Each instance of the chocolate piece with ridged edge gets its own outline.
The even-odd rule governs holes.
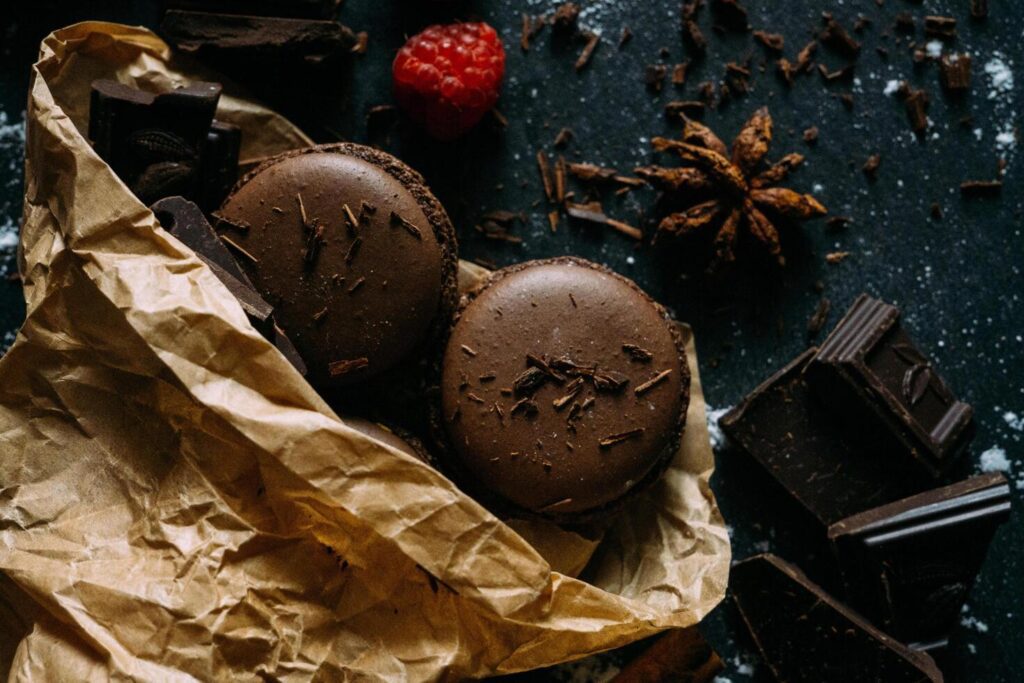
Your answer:
[[[342,0],[165,0],[164,7],[168,10],[183,10],[230,14],[301,18],[328,19],[335,13]]]
[[[678,448],[689,397],[689,373],[681,337],[666,311],[630,281],[598,265],[576,258],[566,257],[518,264],[496,272],[462,304],[443,355],[440,382],[440,434],[446,464],[463,486],[493,507],[570,523],[600,516],[659,478]],[[641,361],[635,348],[645,351]]]
[[[935,477],[948,470],[973,437],[973,412],[970,406],[957,400],[925,354],[920,351],[900,324],[900,311],[894,307],[862,293],[820,348],[808,368],[809,381],[817,396],[840,416],[852,436],[894,458],[914,459]]]
[[[731,441],[741,447],[805,509],[816,519],[822,533],[827,526],[857,512],[893,501],[927,489],[932,485],[930,477],[913,467],[901,467],[902,463],[893,463],[846,437],[832,415],[827,404],[813,395],[807,383],[805,369],[817,350],[813,346],[770,377],[721,418],[719,424]]]
[[[840,564],[849,601],[882,628],[915,649],[931,649],[944,646],[952,629],[958,622],[962,607],[980,569],[996,529],[1008,518],[1010,510],[1010,488],[1003,474],[993,473],[975,477],[854,515],[831,526],[828,532]]]
[[[848,683],[942,683],[943,676],[929,655],[912,650],[877,629],[855,612],[832,597],[794,566],[773,555],[757,555],[732,566],[730,586],[737,607],[767,665],[777,680],[789,683],[820,683],[824,681],[841,681]]]

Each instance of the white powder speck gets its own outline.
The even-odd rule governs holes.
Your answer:
[[[733,683],[732,680],[726,677],[721,676],[717,676],[713,679],[713,683]]]
[[[977,140],[980,141],[982,140],[983,132],[981,128],[976,128],[972,131]]]
[[[968,643],[967,646],[968,650],[972,655],[977,653],[977,649],[975,645],[972,643]]]
[[[824,186],[819,183],[815,183],[812,188],[813,192],[816,193],[820,193],[824,191]]]
[[[635,263],[635,259],[633,256],[629,256],[628,258],[627,256],[626,263],[629,265],[634,265]]]
[[[895,94],[900,88],[901,81],[895,79],[887,81],[884,89],[883,94],[887,96],[891,96]]]
[[[1008,458],[1005,449],[994,446],[980,454],[980,469],[984,472],[996,472],[994,471],[1008,472],[1011,470],[1012,464]]]
[[[938,59],[941,56],[943,48],[943,43],[938,40],[931,40],[926,45],[926,52],[929,57]]]
[[[732,408],[714,409],[709,406],[707,408],[707,423],[711,446],[713,450],[717,451],[725,444],[725,436],[719,425],[719,420]]]
[[[1004,151],[1015,147],[1017,140],[1016,128],[1011,120],[1004,123],[1002,128],[996,133],[995,141],[997,149]]]
[[[980,633],[988,633],[989,627],[985,623],[972,616],[963,616],[960,622],[962,626],[975,630]]]
[[[1012,92],[1014,83],[1012,67],[1012,63],[1005,59],[1001,53],[995,52],[993,56],[984,66],[984,71],[989,76],[990,90],[988,97],[990,99],[996,99],[1000,94]]]
[[[1015,412],[1007,411],[1002,414],[1003,419],[1009,428],[1015,431],[1024,431],[1024,416],[1018,416]]]

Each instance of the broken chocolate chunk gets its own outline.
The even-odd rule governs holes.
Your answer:
[[[973,436],[973,412],[970,406],[957,400],[924,354],[920,351],[900,324],[900,312],[896,307],[861,294],[821,347],[808,368],[808,378],[816,394],[840,415],[851,434],[894,460],[904,458],[918,462],[935,477],[948,469],[965,449]]]
[[[918,650],[928,650],[946,645],[951,631],[959,621],[962,607],[980,569],[996,529],[1008,518],[1010,510],[1010,488],[1003,474],[994,472],[920,494],[851,516],[832,525],[828,532],[840,564],[848,598],[855,607],[889,633]]]
[[[640,655],[625,666],[609,683],[655,683],[673,681],[679,681],[689,683],[710,683],[724,667],[723,662],[701,635],[697,627],[693,626],[685,629],[673,629],[661,636]]]
[[[941,683],[943,676],[930,656],[910,649],[877,629],[814,583],[794,566],[771,554],[752,557],[733,566],[731,576],[732,593],[740,614],[770,670],[778,681],[817,683],[824,681],[842,681],[852,683]]]
[[[970,88],[972,57],[966,53],[943,55],[940,62],[940,81],[943,87],[947,92],[957,95],[962,94]]]

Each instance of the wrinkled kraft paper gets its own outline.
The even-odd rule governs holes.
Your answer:
[[[708,484],[713,467],[696,367],[685,442],[663,482],[632,504],[597,545],[541,524],[515,523],[518,533],[465,496],[437,471],[347,428],[277,351],[254,331],[226,289],[189,250],[167,234],[91,149],[85,137],[90,81],[104,76],[152,90],[214,75],[174,70],[168,47],[148,30],[90,22],[57,31],[44,41],[30,89],[22,254],[27,320],[0,366],[0,665],[13,680],[455,680],[549,665],[628,643],[662,629],[696,624],[724,596],[730,558],[729,540]],[[293,125],[260,105],[225,95],[218,116],[244,128],[243,158],[259,157],[310,143]],[[551,568],[574,572],[589,556],[585,582]],[[464,267],[464,285],[480,274]]]

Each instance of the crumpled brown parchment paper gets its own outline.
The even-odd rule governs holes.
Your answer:
[[[33,74],[28,111],[25,205],[21,263],[29,314],[16,342],[0,363],[0,666],[12,680],[455,680],[548,665],[628,643],[662,629],[696,624],[724,595],[730,558],[729,539],[708,484],[713,465],[696,368],[685,442],[665,479],[620,516],[599,544],[537,524],[499,521],[431,468],[348,429],[282,357],[249,326],[240,308],[212,273],[159,225],[91,149],[86,139],[89,84],[94,78],[111,77],[149,89],[192,80],[172,67],[168,47],[145,29],[89,22],[58,31],[46,38]],[[269,109],[225,95],[218,115],[244,129],[243,159],[262,156],[309,143],[303,134]],[[589,558],[583,581],[551,568],[576,573]],[[478,274],[468,267],[462,272],[467,285]]]

